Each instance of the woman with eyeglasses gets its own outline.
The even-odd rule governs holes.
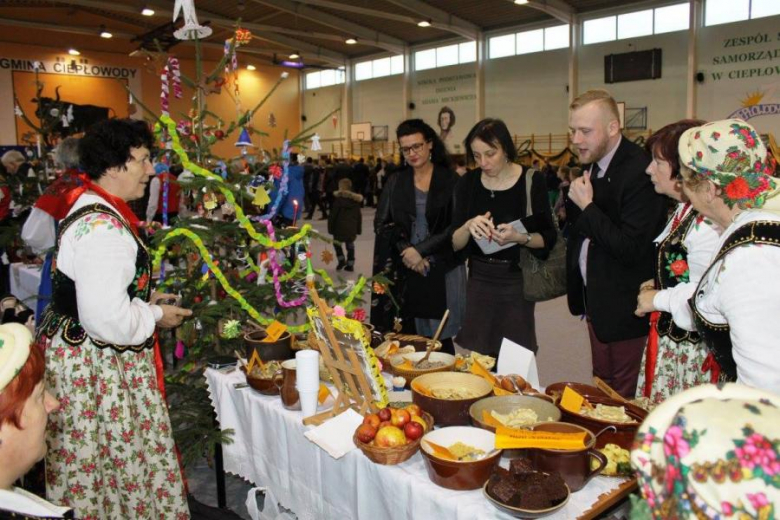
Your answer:
[[[514,162],[517,154],[511,135],[503,121],[496,119],[485,119],[473,127],[464,142],[469,162],[478,166],[463,176],[455,194],[452,243],[455,251],[465,250],[469,258],[466,317],[457,339],[459,345],[470,350],[497,357],[504,337],[534,352],[538,349],[535,328],[535,303],[524,299],[522,273],[519,265],[521,248],[527,248],[540,259],[546,259],[557,238],[544,176],[540,173],[532,176],[530,197],[527,201],[526,176],[529,172]],[[512,223],[522,218],[527,232],[520,232]],[[532,210],[532,216],[525,219],[529,203]],[[497,244],[501,249],[495,250]]]
[[[393,318],[400,317],[405,331],[433,337],[446,308],[451,312],[441,335],[444,352],[454,353],[452,338],[459,329],[465,305],[465,267],[455,258],[449,237],[452,214],[452,194],[458,178],[450,166],[450,159],[442,141],[433,129],[420,119],[411,119],[400,124],[396,132],[402,156],[402,167],[388,182],[382,194],[374,222],[375,231],[374,274],[385,272],[394,284],[390,289],[400,297],[400,310],[395,317],[393,303],[387,295],[373,295],[371,322],[380,330],[387,330],[393,327]]]

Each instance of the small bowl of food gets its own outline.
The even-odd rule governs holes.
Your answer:
[[[597,436],[596,448],[603,448],[609,443],[613,443],[625,449],[630,449],[639,426],[648,415],[647,411],[632,404],[607,397],[589,396],[577,414],[558,405],[562,413],[562,421],[582,426]]]
[[[561,411],[553,404],[547,400],[536,397],[522,395],[491,396],[480,400],[470,406],[469,413],[473,425],[494,432],[499,425],[510,428],[519,429],[527,429],[541,422],[554,421],[559,421],[561,417]]]
[[[595,397],[607,397],[606,393],[594,386],[582,383],[574,382],[558,382],[547,386],[545,389],[546,394],[553,398],[554,402],[558,401],[562,395],[566,387],[570,387],[570,388],[586,398]]]
[[[513,468],[509,470],[497,467],[483,487],[483,494],[491,505],[515,518],[540,518],[551,514],[563,508],[568,502],[571,493],[568,487],[559,474],[523,470],[515,472]]]
[[[248,372],[245,366],[241,366],[241,370],[246,374],[246,380],[248,385],[255,390],[265,395],[279,395],[280,391],[274,382],[275,376],[282,374],[280,361],[270,361],[265,363],[262,367],[257,365],[253,366],[252,370]]]
[[[470,406],[479,400],[491,395],[493,391],[491,384],[481,377],[471,374],[451,372],[439,372],[421,375],[411,382],[412,398],[413,402],[431,414],[438,425],[446,426],[461,425],[469,425],[470,421],[469,410]]]
[[[420,447],[430,479],[439,486],[455,490],[468,490],[479,489],[489,478],[500,459],[502,451],[495,449],[495,435],[489,431],[467,426],[453,426],[430,431],[423,436]]]
[[[405,378],[409,382],[421,375],[429,373],[453,371],[455,363],[455,356],[447,353],[435,352],[435,351],[430,354],[428,359],[418,364],[425,356],[427,352],[418,352],[403,354],[397,354],[390,357],[390,368],[394,376],[400,376]]]

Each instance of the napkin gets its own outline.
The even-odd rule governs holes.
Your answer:
[[[356,448],[353,442],[353,435],[355,431],[363,422],[363,417],[351,408],[333,418],[326,421],[320,425],[304,433],[306,437],[328,453],[333,459],[338,459]]]

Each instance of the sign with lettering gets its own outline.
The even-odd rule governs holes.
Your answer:
[[[86,59],[77,59],[37,60],[17,58],[0,57],[0,70],[27,71],[31,72],[50,73],[74,75],[103,77],[125,79],[131,79],[136,77],[138,69],[95,63],[91,63]]]
[[[413,97],[420,112],[414,115],[422,118],[438,131],[440,136],[451,153],[464,153],[461,143],[474,122],[476,111],[476,76],[473,65],[465,65],[415,72]]]

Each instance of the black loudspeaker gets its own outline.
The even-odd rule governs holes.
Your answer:
[[[410,110],[414,110],[416,107],[416,106],[414,102],[410,102],[408,105],[408,107]]]
[[[695,76],[696,81],[699,83],[703,83],[705,80],[705,74],[702,72],[697,72]]]
[[[306,115],[301,115],[301,119],[304,123],[305,121],[306,123],[307,119]]]
[[[612,54],[604,56],[605,70],[605,83],[610,84],[620,82],[654,79],[658,79],[662,77],[662,50],[659,48],[645,51],[638,51],[619,54]]]

